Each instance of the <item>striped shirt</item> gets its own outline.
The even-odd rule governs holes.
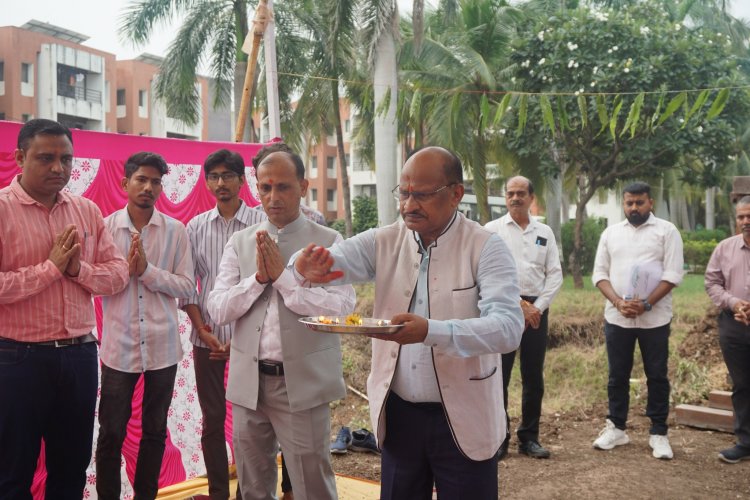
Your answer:
[[[205,324],[210,326],[213,333],[222,344],[228,344],[234,331],[234,322],[219,327],[210,317],[207,311],[208,294],[213,290],[216,279],[218,275],[224,249],[229,239],[234,232],[263,221],[267,218],[264,212],[253,209],[241,201],[241,205],[232,219],[228,221],[223,218],[216,207],[208,211],[195,216],[187,225],[187,232],[189,237],[193,257],[195,278],[199,286],[199,290],[194,290],[191,297],[179,300],[179,306],[182,310],[189,304],[197,305]],[[200,347],[209,348],[206,344],[200,340],[197,329],[193,326],[190,339],[193,344]]]
[[[127,284],[128,268],[105,228],[100,209],[90,200],[64,192],[58,193],[56,204],[50,209],[31,198],[20,185],[18,176],[6,187],[0,190],[0,317],[2,321],[0,337],[27,342],[40,342],[81,336],[90,332],[95,327],[95,316],[91,295],[107,295],[119,292]],[[65,277],[48,257],[55,239],[70,223],[76,225],[81,245],[79,276],[73,278]]]
[[[148,224],[142,228],[140,235],[148,262],[145,272],[141,276],[133,275],[125,291],[103,299],[103,330],[100,354],[103,363],[109,367],[123,372],[136,373],[165,368],[179,362],[183,356],[178,327],[177,304],[176,298],[189,296],[195,287],[192,271],[193,266],[188,237],[185,228],[180,222],[155,210]],[[116,246],[123,255],[128,255],[131,243],[131,234],[137,232],[130,219],[126,207],[105,218],[105,225],[112,235]]]

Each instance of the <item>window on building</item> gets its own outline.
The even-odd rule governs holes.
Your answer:
[[[30,83],[31,81],[31,64],[27,63],[21,63],[21,82],[24,83]]]
[[[146,91],[144,90],[139,90],[138,96],[139,102],[138,106],[142,107],[146,107]]]
[[[122,106],[126,105],[126,96],[125,89],[117,89],[117,93],[116,97],[118,106]]]
[[[22,113],[22,122],[25,123],[31,120],[31,115],[29,114],[24,113],[23,115]]]
[[[317,178],[318,176],[318,160],[316,156],[312,156],[314,157],[311,157],[310,166],[310,177],[313,178]]]
[[[347,167],[351,167],[351,163],[350,154],[346,153],[348,154],[345,154],[345,160]]]
[[[334,178],[336,177],[335,172],[335,157],[331,156],[327,156],[327,177],[330,178]]]
[[[316,188],[312,188],[314,189],[311,189],[311,201],[312,203],[316,203],[318,198],[318,193]]]
[[[0,112],[0,120],[5,120],[5,114],[4,112]]]
[[[0,81],[4,81],[4,61],[0,61]]]
[[[327,211],[336,211],[337,207],[336,198],[336,190],[334,189],[328,189],[326,195],[327,193]]]
[[[345,132],[350,132],[351,123],[349,119],[345,120]]]

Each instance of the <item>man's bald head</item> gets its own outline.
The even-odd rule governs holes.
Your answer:
[[[462,163],[455,153],[445,148],[434,146],[427,146],[411,152],[405,164],[406,165],[416,157],[419,156],[427,160],[433,165],[442,167],[447,183],[463,184],[463,170]]]
[[[523,176],[515,176],[511,178],[506,182],[506,190],[508,185],[518,183],[524,183],[527,188],[527,192],[530,196],[534,194],[534,190],[532,182],[527,178]]]

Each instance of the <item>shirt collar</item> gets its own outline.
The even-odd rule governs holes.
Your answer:
[[[520,226],[512,217],[510,213],[506,213],[501,219],[501,223],[502,222],[508,225],[512,224],[522,231],[530,230],[536,224],[536,220],[533,218],[529,212],[529,223],[525,229]]]
[[[132,232],[136,232],[134,225],[133,225],[126,206],[115,213],[115,228],[125,228]],[[146,226],[152,225],[159,226],[163,226],[163,215],[155,207],[150,219]]]
[[[13,178],[10,185],[10,189],[19,200],[19,202],[25,205],[35,205],[43,206],[42,204],[30,196],[25,190],[20,183],[21,175],[23,174],[19,174]],[[55,205],[67,203],[71,200],[71,196],[66,190],[62,190],[57,193]]]
[[[306,224],[306,219],[300,211],[297,218],[292,222],[288,224],[282,228],[277,228],[268,218],[263,222],[261,227],[268,230],[269,234],[289,234],[294,233],[300,230]]]
[[[247,206],[241,198],[240,201],[240,205],[238,209],[234,214],[233,219],[237,219],[245,225],[250,225],[251,221],[251,214],[253,209]],[[209,213],[208,220],[213,221],[221,217],[221,215],[218,209],[218,206],[215,206]]]
[[[435,240],[425,249],[419,235],[416,231],[412,231],[413,236],[418,246],[418,251],[422,252],[432,247],[437,246],[438,240],[452,227],[458,216],[457,210],[449,222]]]
[[[628,226],[628,225],[636,229],[647,225],[651,225],[656,224],[656,218],[652,212],[650,212],[648,218],[644,223],[639,226],[633,226],[626,217],[622,222],[623,225]]]

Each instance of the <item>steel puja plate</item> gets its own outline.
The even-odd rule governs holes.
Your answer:
[[[397,332],[403,325],[392,325],[389,320],[372,318],[358,318],[361,324],[347,324],[347,318],[352,319],[347,316],[316,316],[299,318],[298,321],[304,324],[309,328],[317,332],[347,334],[392,334]]]

